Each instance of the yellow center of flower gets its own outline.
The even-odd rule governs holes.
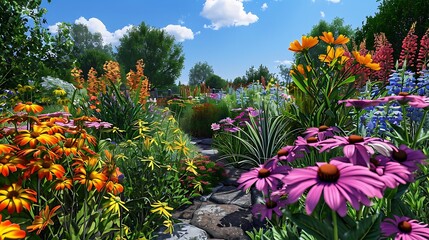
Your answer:
[[[317,137],[310,137],[307,139],[307,143],[316,143],[318,141]]]
[[[339,179],[340,173],[337,167],[338,166],[336,166],[332,164],[325,164],[321,166],[320,166],[317,173],[318,175],[319,180],[323,181],[324,182],[335,182]]]
[[[277,153],[277,154],[279,157],[283,156],[287,156],[289,153],[289,151],[285,149],[280,149]]]
[[[277,203],[275,201],[269,200],[266,202],[266,206],[268,209],[272,209],[276,207],[277,205]]]
[[[364,141],[364,138],[358,135],[350,135],[348,139],[348,142],[351,144],[362,142]]]
[[[407,153],[403,150],[399,150],[397,151],[393,151],[392,155],[393,159],[399,162],[403,162],[407,160]]]
[[[325,125],[323,125],[318,128],[319,132],[323,132],[326,131],[329,127]]]
[[[20,194],[16,191],[15,190],[8,192],[7,197],[9,199],[17,198],[19,195]]]
[[[265,178],[270,176],[270,170],[265,168],[261,168],[258,172],[258,178]]]
[[[412,229],[412,225],[408,222],[406,221],[402,221],[398,224],[398,228],[401,232],[406,233],[410,233]]]

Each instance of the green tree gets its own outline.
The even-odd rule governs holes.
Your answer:
[[[256,81],[260,81],[264,78],[266,82],[270,81],[272,77],[273,78],[276,79],[276,76],[269,71],[268,67],[262,65],[262,64],[257,68],[256,68],[253,66],[252,66],[247,70],[245,75],[242,79],[248,84]]]
[[[87,74],[91,68],[91,67],[95,69],[99,75],[103,73],[104,73],[103,67],[106,61],[113,60],[114,60],[112,56],[104,51],[99,49],[88,49],[90,50],[86,50],[79,56],[78,63],[80,67],[80,68],[83,72],[85,80],[87,78]]]
[[[227,81],[223,79],[219,76],[215,74],[213,74],[205,81],[205,85],[213,89],[220,89],[224,88],[227,84]]]
[[[201,84],[205,82],[214,74],[213,68],[206,62],[198,62],[190,69],[189,74],[189,82],[188,84],[192,86]]]
[[[124,37],[120,39],[120,44],[118,48],[117,59],[125,71],[129,71],[131,69],[135,69],[136,60],[143,59],[145,64],[145,74],[149,79],[150,83],[155,87],[161,87],[174,84],[175,80],[179,77],[184,66],[184,56],[182,52],[182,45],[175,42],[173,37],[162,30],[150,27],[143,22],[138,26],[131,29]]]
[[[104,51],[107,54],[113,55],[113,49],[111,44],[104,45],[101,33],[91,33],[86,25],[80,24],[73,24],[70,31],[74,44],[73,51],[77,59],[87,50],[91,50],[96,49],[100,51]]]
[[[292,82],[292,78],[290,74],[290,72],[291,68],[286,65],[282,64],[278,66],[279,70],[279,73],[282,78],[286,84],[288,84]]]
[[[356,42],[359,43],[366,40],[366,45],[368,49],[374,49],[374,34],[383,32],[394,49],[394,55],[395,59],[398,59],[402,48],[402,41],[407,34],[412,24],[416,22],[415,34],[421,38],[429,27],[429,1],[425,0],[376,0],[381,3],[378,7],[378,12],[373,16],[367,16],[365,23],[356,32]]]
[[[40,7],[42,0],[15,0],[13,1],[0,1],[0,86],[6,88],[12,88],[19,84],[27,84],[29,80],[39,81],[42,75],[50,71],[49,69],[63,68],[71,64],[72,59],[68,56],[72,43],[67,35],[60,32],[57,36],[53,36],[41,25],[47,21],[43,17],[46,11],[46,9]],[[60,31],[67,31],[65,27]]]

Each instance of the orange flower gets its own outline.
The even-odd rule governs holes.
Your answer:
[[[296,52],[302,52],[311,48],[315,46],[318,42],[318,38],[316,37],[312,37],[302,36],[302,44],[299,43],[298,40],[296,40],[290,44],[289,50]]]
[[[11,222],[9,220],[3,221],[1,221],[2,219],[2,215],[0,215],[0,237],[1,240],[6,239],[24,239],[26,236],[26,232],[23,230],[21,230],[19,225]]]
[[[17,147],[12,145],[6,144],[0,144],[0,154],[9,153],[12,151],[14,151],[18,149]]]
[[[43,111],[43,107],[39,105],[35,104],[34,104],[31,102],[26,102],[25,104],[21,102],[22,103],[18,103],[13,110],[16,112],[22,111],[24,110],[28,113],[32,112],[34,113],[38,113],[42,111]]]
[[[59,159],[59,156],[53,151],[49,149],[44,146],[38,146],[35,148],[23,149],[18,152],[17,155],[21,157],[29,156],[31,153],[33,158],[38,158],[45,155],[48,155],[50,159]]]
[[[369,53],[364,56],[360,55],[361,54],[357,51],[353,51],[352,53],[358,63],[367,67],[373,70],[377,71],[381,69],[380,65],[378,63],[374,63],[371,61],[373,61],[371,56]]]
[[[115,195],[117,195],[123,192],[124,188],[122,185],[123,184],[112,182],[114,181],[108,181],[106,185],[107,192],[109,192]]]
[[[300,74],[306,77],[307,73],[311,71],[312,69],[310,65],[306,65],[306,72],[303,65],[301,64],[300,64],[295,67],[295,68],[290,70],[290,75],[295,75],[297,74],[295,70],[297,70],[299,74]]]
[[[104,187],[106,180],[107,182],[107,177],[102,173],[98,173],[96,170],[92,171],[88,176],[86,169],[82,166],[78,168],[75,171],[76,176],[74,178],[75,181],[80,181],[78,182],[86,186],[88,191],[91,191],[94,186],[100,193],[101,189]]]
[[[320,54],[319,56],[319,60],[323,62],[329,63],[329,64],[336,59],[338,59],[337,61],[341,64],[348,60],[348,57],[344,56],[344,52],[345,52],[344,48],[340,47],[334,48],[330,46],[328,46],[327,49],[327,54]]]
[[[6,177],[8,176],[10,172],[16,172],[18,168],[23,169],[25,168],[25,160],[21,158],[14,154],[4,154],[4,155],[0,157],[0,171],[2,175]]]
[[[40,159],[32,163],[31,170],[31,174],[37,171],[38,173],[38,178],[41,179],[45,178],[49,181],[53,180],[53,176],[54,174],[57,178],[61,178],[63,177],[65,173],[65,169],[62,165],[53,163],[53,161],[48,159],[47,160]]]
[[[55,145],[59,140],[58,138],[52,135],[48,134],[46,129],[40,126],[34,124],[33,131],[24,130],[20,131],[20,134],[15,137],[14,142],[20,146],[25,146],[23,145],[29,144],[31,148],[35,148],[38,143],[41,143],[47,145]]]
[[[73,180],[63,177],[58,179],[55,182],[55,190],[59,191],[60,190],[64,190],[66,188],[71,190],[73,182],[71,181]]]
[[[0,191],[0,211],[1,211],[7,208],[9,215],[15,212],[20,213],[23,208],[29,210],[31,209],[31,205],[30,201],[37,202],[36,197],[37,193],[31,189],[23,189],[22,186],[16,183],[12,183],[12,185],[8,186],[4,186]]]
[[[72,154],[77,155],[78,155],[78,149],[76,139],[72,138],[67,138],[61,143],[63,143],[62,146],[58,146],[58,145],[53,148],[53,151],[57,154],[61,156],[64,155],[68,156]]]
[[[44,210],[40,211],[39,215],[36,215],[32,225],[28,226],[27,228],[28,232],[31,232],[36,230],[37,229],[39,230],[35,233],[38,235],[40,234],[43,229],[45,229],[48,224],[51,225],[55,224],[54,223],[51,218],[55,215],[54,213],[62,206],[60,205],[59,205],[50,210],[48,205],[46,205],[46,207]]]
[[[332,32],[322,32],[323,36],[318,37],[323,41],[328,44],[345,44],[349,42],[349,38],[345,37],[344,35],[340,34],[336,40],[334,38]]]

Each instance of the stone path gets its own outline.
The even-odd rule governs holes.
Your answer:
[[[247,194],[242,191],[237,189],[238,185],[236,181],[243,171],[232,167],[226,167],[226,172],[227,176],[218,187],[214,188],[212,193],[194,200],[192,205],[177,210],[173,213],[173,217],[181,222],[174,225],[175,230],[172,235],[168,234],[162,234],[163,229],[160,230],[158,239],[179,240],[198,240],[211,239],[242,240],[249,239],[244,232],[251,230],[255,226],[260,226],[260,222],[252,217],[250,209],[251,205],[255,200],[252,193]],[[204,155],[209,156],[212,161],[216,161],[217,155],[217,150],[211,148],[211,139],[197,139],[192,141],[198,147],[200,152]]]

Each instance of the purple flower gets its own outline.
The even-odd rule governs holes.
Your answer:
[[[392,161],[387,157],[380,155],[370,158],[370,170],[378,174],[380,178],[384,183],[386,187],[393,189],[397,187],[401,184],[405,184],[413,181],[413,174],[404,166],[398,163],[399,162]]]
[[[417,163],[418,164],[423,164],[427,160],[427,156],[420,150],[414,150],[407,147],[406,145],[402,144],[399,148],[391,153],[391,158],[392,160],[400,163],[400,164],[405,166],[411,172],[413,172],[418,169]]]
[[[234,120],[233,120],[229,117],[226,118],[221,120],[218,122],[226,124],[231,125],[236,121]]]
[[[238,188],[242,188],[243,190],[247,190],[255,184],[257,190],[262,191],[266,196],[269,190],[277,190],[279,182],[287,175],[291,168],[287,166],[278,166],[276,161],[269,161],[264,164],[252,169],[248,172],[242,174],[238,180],[239,185]]]
[[[303,148],[307,149],[308,145],[310,147],[318,147],[319,145],[319,139],[316,137],[310,137],[306,139],[300,136],[298,136],[294,143],[297,146],[299,146]]]
[[[238,127],[224,127],[224,131],[231,132],[232,133],[237,132],[241,129]]]
[[[270,219],[272,218],[272,214],[274,213],[278,216],[282,216],[282,210],[281,212],[280,208],[285,206],[287,202],[286,200],[279,200],[279,197],[274,197],[272,196],[271,198],[267,198],[264,203],[255,204],[252,208],[252,214],[255,215],[260,214],[260,219],[264,221],[265,218]]]
[[[322,194],[325,202],[329,207],[343,217],[347,214],[347,200],[351,206],[357,210],[360,209],[360,203],[369,206],[371,205],[369,198],[375,197],[382,198],[383,196],[382,190],[384,186],[378,175],[370,171],[366,167],[340,162],[332,159],[329,163],[317,162],[317,166],[293,169],[289,173],[283,180],[286,185],[286,191],[288,194],[288,203],[295,203],[308,188],[309,190],[306,199],[306,211],[309,216],[312,213],[319,201]]]
[[[67,112],[63,112],[59,111],[60,112],[56,112],[50,113],[40,114],[39,117],[69,117],[73,115]]]
[[[345,157],[349,158],[352,163],[356,165],[360,165],[369,167],[370,156],[374,154],[374,150],[385,156],[389,156],[391,152],[394,148],[392,144],[383,140],[379,138],[365,137],[366,138],[356,135],[351,135],[348,137],[336,136],[319,142],[319,146],[322,148],[318,151],[323,152],[338,147],[343,146],[343,152]]]
[[[378,99],[378,100],[387,101],[385,102],[392,101],[398,101],[398,103],[403,105],[407,104],[413,107],[420,108],[424,108],[429,106],[428,99],[428,98],[424,96],[414,95],[409,95],[409,93],[405,92],[401,92],[396,96],[389,96]]]
[[[211,124],[211,129],[214,131],[216,131],[220,129],[220,124],[214,123]]]
[[[329,127],[325,125],[323,125],[319,127],[312,127],[307,129],[304,133],[305,134],[306,134],[304,138],[306,139],[310,137],[315,137],[315,136],[321,141],[334,136],[336,132],[337,133],[341,131],[336,127]]]
[[[378,99],[376,100],[371,100],[353,99],[349,99],[345,100],[341,100],[337,102],[339,103],[337,104],[346,103],[345,106],[348,107],[353,107],[361,109],[373,106],[377,106],[381,104],[380,103],[386,102],[387,100]]]
[[[420,222],[416,220],[404,216],[400,217],[395,215],[394,219],[390,218],[386,218],[380,225],[382,234],[386,237],[392,237],[394,234],[395,240],[420,240],[429,239],[429,230],[428,225]]]
[[[98,129],[103,128],[110,128],[114,125],[113,124],[106,122],[101,122],[95,121],[91,122],[87,121],[83,124],[87,127],[90,128],[94,128]]]
[[[277,161],[285,161],[292,162],[298,158],[303,158],[304,156],[303,152],[307,150],[306,149],[304,146],[284,146],[286,147],[282,147],[277,153],[277,155],[272,158],[272,160]]]

